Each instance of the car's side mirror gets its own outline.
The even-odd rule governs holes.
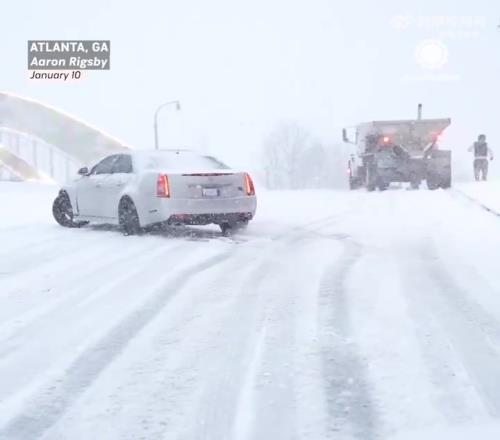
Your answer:
[[[87,167],[83,167],[78,170],[78,175],[85,176],[87,176],[89,173],[89,171]]]

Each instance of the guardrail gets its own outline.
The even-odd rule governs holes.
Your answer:
[[[83,164],[73,157],[69,155],[59,148],[39,138],[28,133],[24,133],[7,127],[0,127],[0,145],[10,153],[29,165],[43,175],[59,183],[63,183],[75,176],[77,171]],[[23,176],[22,170],[15,174]],[[0,179],[4,176],[7,173],[2,173]]]

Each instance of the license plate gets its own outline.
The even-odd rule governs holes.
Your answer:
[[[216,188],[203,188],[202,191],[202,195],[206,197],[217,197],[219,194],[219,190]]]

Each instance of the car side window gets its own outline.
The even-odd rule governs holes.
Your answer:
[[[98,175],[103,174],[110,174],[112,171],[113,165],[117,157],[117,155],[113,155],[105,158],[93,167],[90,174],[94,174]]]
[[[118,155],[116,160],[113,164],[112,169],[112,173],[132,173],[133,171],[132,163],[132,159],[130,155],[124,154],[120,154],[122,155]]]

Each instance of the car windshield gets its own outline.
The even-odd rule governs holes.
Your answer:
[[[214,157],[202,155],[197,152],[178,150],[176,151],[142,152],[136,153],[134,157],[136,165],[139,169],[152,170],[165,170],[182,171],[189,170],[193,171],[200,170],[227,170],[229,167]]]

